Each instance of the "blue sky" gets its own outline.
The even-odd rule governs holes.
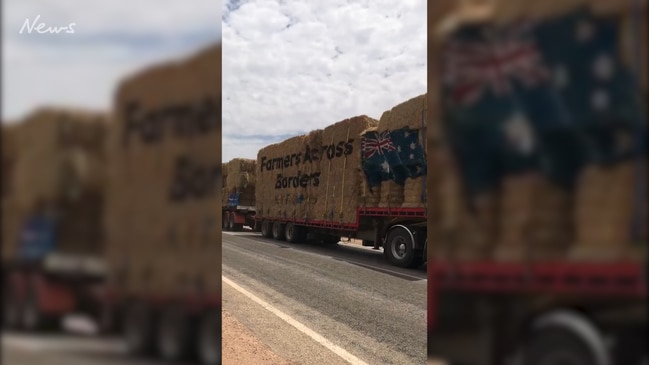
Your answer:
[[[139,0],[135,1],[119,0],[4,0],[2,12],[3,20],[3,99],[2,122],[17,120],[40,105],[57,105],[102,110],[110,110],[113,93],[120,79],[153,64],[187,56],[207,45],[221,40],[221,3],[213,0]],[[20,32],[27,18],[32,23],[40,15],[39,21],[50,27],[63,27],[75,22],[74,34],[44,34]]]
[[[378,119],[383,112],[404,101],[426,92],[427,36],[426,1],[422,0],[330,0],[324,1],[302,0],[230,0],[223,3],[223,157],[225,161],[237,157],[256,158],[257,152],[263,146],[358,115],[365,114]]]

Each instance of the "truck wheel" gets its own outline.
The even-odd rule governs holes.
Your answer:
[[[277,240],[284,240],[285,238],[285,225],[280,223],[281,222],[276,222],[273,224],[272,231],[272,237]]]
[[[20,326],[22,317],[21,310],[22,305],[16,295],[14,285],[10,282],[6,282],[2,292],[4,292],[3,297],[4,304],[3,311],[3,327],[7,329],[16,329]]]
[[[597,360],[596,356],[588,346],[576,336],[564,329],[548,327],[533,334],[531,338],[527,342],[523,350],[522,364],[529,365],[589,365],[596,364]]]
[[[222,229],[225,231],[229,231],[229,227],[230,225],[229,221],[230,219],[230,215],[228,212],[224,212],[222,219]]]
[[[300,243],[304,241],[305,232],[304,227],[296,225],[292,222],[288,222],[285,227],[285,236],[287,241],[291,243]]]
[[[194,340],[191,335],[195,332],[192,327],[191,319],[181,310],[176,308],[168,308],[161,314],[157,336],[157,347],[161,357],[164,361],[177,362],[190,359]]]
[[[57,329],[60,323],[60,317],[58,316],[45,314],[41,309],[41,302],[37,293],[34,289],[30,289],[23,305],[21,312],[21,328],[29,332],[46,331],[51,331]]]
[[[235,221],[234,214],[230,214],[229,216],[228,229],[230,231],[235,231]]]
[[[272,238],[272,235],[271,222],[264,220],[261,224],[261,233],[263,237],[268,238]]]
[[[414,243],[408,231],[402,227],[396,227],[390,231],[385,244],[384,250],[384,254],[390,262],[396,266],[403,267],[413,267],[418,265],[417,255],[415,251]]]
[[[152,312],[143,303],[132,303],[126,310],[124,317],[124,322],[123,327],[125,344],[128,353],[135,356],[148,355],[153,354],[155,347],[155,327],[155,320]]]
[[[221,338],[222,328],[221,323],[222,319],[220,311],[216,310],[211,310],[206,313],[201,320],[198,332],[197,351],[199,363],[203,365],[221,365]]]

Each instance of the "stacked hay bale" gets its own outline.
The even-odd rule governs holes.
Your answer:
[[[115,119],[110,132],[108,151],[110,159],[105,224],[108,241],[107,257],[113,270],[112,281],[128,293],[139,295],[147,294],[172,295],[208,290],[213,293],[220,293],[220,282],[212,282],[207,288],[204,284],[207,278],[219,273],[221,259],[220,234],[221,210],[215,208],[221,198],[223,178],[221,168],[221,46],[216,44],[182,61],[164,63],[140,72],[122,81],[116,94],[115,105]]]
[[[3,181],[3,212],[3,232],[6,232],[5,253],[13,255],[19,240],[18,236],[25,219],[42,203],[52,208],[58,218],[56,252],[63,254],[82,254],[99,255],[103,248],[103,238],[101,220],[103,205],[104,160],[103,149],[107,116],[100,113],[70,109],[49,107],[36,110],[20,121],[8,127],[3,126]]]
[[[393,107],[391,110],[384,112],[379,121],[378,128],[379,131],[389,131],[404,128],[409,128],[419,132],[419,143],[424,146],[424,136],[422,130],[426,95],[421,95]],[[379,206],[384,207],[425,207],[425,177],[421,176],[416,178],[408,178],[403,186],[391,180],[382,182],[380,190],[380,199]]]
[[[361,204],[362,191],[361,176],[361,141],[360,136],[362,132],[377,125],[378,121],[364,115],[338,122],[325,128],[322,133],[322,151],[320,155],[320,167],[321,175],[320,184],[314,187],[317,192],[316,195],[321,198],[315,206],[314,213],[314,220],[330,221],[342,223],[355,223],[357,209]]]
[[[228,164],[229,163],[222,163],[221,165],[222,177],[222,182],[221,197],[222,205],[223,207],[228,206],[229,202],[229,190],[231,190],[227,188],[228,168],[227,170]]]
[[[311,165],[316,162],[319,146],[315,147],[306,144],[308,140],[307,136],[296,136],[282,142],[265,147],[259,151],[257,162],[258,170],[256,176],[256,192],[257,214],[262,217],[293,219],[303,219],[304,215],[309,213],[304,207],[307,197],[312,191],[309,187],[320,182],[318,172],[308,173],[314,169]]]
[[[224,195],[223,199],[228,199],[230,195],[234,193],[239,194],[239,205],[244,206],[255,206],[255,189],[256,179],[255,177],[257,165],[255,160],[243,159],[234,159],[226,164],[227,176],[223,179],[225,183],[223,190]]]
[[[553,260],[572,259],[580,261],[596,260],[609,261],[641,258],[646,250],[647,235],[645,222],[637,230],[636,238],[631,236],[631,224],[636,213],[646,217],[646,199],[639,198],[637,186],[638,176],[637,166],[646,162],[622,160],[609,167],[593,164],[584,168],[574,191],[559,188],[539,173],[528,173],[523,175],[506,177],[501,186],[500,195],[490,200],[497,200],[498,209],[490,210],[499,215],[498,221],[496,258],[503,260]],[[640,70],[641,84],[646,94],[646,42],[632,41],[631,37],[646,37],[646,32],[635,32],[631,30],[630,20],[632,0],[604,1],[575,0],[567,1],[553,1],[530,4],[510,0],[464,1],[459,4],[455,12],[441,22],[447,25],[487,21],[504,24],[522,17],[541,19],[575,10],[580,5],[587,5],[596,13],[616,16],[626,14],[620,17],[623,56],[629,63],[636,46],[640,46]],[[456,190],[461,181],[444,183],[443,179],[429,179],[441,186],[428,189],[443,190],[447,185],[449,190]],[[440,221],[452,221],[449,211],[458,210],[441,208]],[[433,242],[446,242],[444,232],[451,232],[450,227],[434,238]],[[429,163],[436,164],[436,157],[429,153]],[[646,17],[641,17],[641,28],[646,28]],[[641,244],[632,246],[634,238],[640,240]],[[440,247],[433,247],[432,252],[440,251]],[[485,250],[485,258],[489,256],[490,250]],[[646,188],[646,175],[643,179]],[[642,5],[646,10],[646,1]]]

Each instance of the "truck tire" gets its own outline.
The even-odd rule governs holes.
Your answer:
[[[9,281],[5,283],[3,290],[3,300],[4,304],[3,309],[3,328],[8,329],[16,329],[20,327],[22,314],[21,315],[21,310],[22,306],[19,299],[16,294],[16,290],[13,284]]]
[[[20,327],[27,332],[50,331],[57,330],[60,326],[60,316],[52,315],[48,315],[42,311],[41,299],[34,287],[30,287],[28,290],[27,295],[21,309],[21,318]]]
[[[128,353],[135,356],[144,356],[153,354],[155,349],[155,320],[154,315],[150,309],[143,303],[139,303],[135,302],[128,305],[125,311],[123,324],[124,340],[126,347]]]
[[[285,225],[285,236],[287,241],[291,243],[301,243],[305,240],[306,232],[303,226],[295,225],[296,224],[290,222]]]
[[[590,365],[597,364],[597,357],[589,347],[575,335],[568,330],[556,327],[547,327],[532,334],[532,337],[526,341],[523,351],[521,364],[528,365]]]
[[[228,230],[231,231],[235,231],[235,221],[234,214],[232,213],[230,214],[229,215],[228,226]]]
[[[384,248],[384,254],[390,263],[396,266],[406,268],[418,266],[420,264],[411,234],[408,230],[402,227],[395,227],[389,232]]]
[[[223,231],[228,231],[229,229],[229,212],[224,212],[222,218],[222,227]]]
[[[285,224],[283,224],[279,222],[275,222],[272,227],[272,237],[276,240],[284,240],[285,238]]]
[[[160,314],[159,326],[156,339],[158,352],[163,360],[171,362],[177,362],[190,359],[192,354],[194,339],[191,335],[196,333],[191,318],[184,313],[181,309],[174,307],[169,307]]]
[[[197,356],[200,364],[205,365],[221,365],[221,338],[222,328],[221,323],[222,319],[220,310],[210,310],[204,314],[199,323],[197,345]]]
[[[264,220],[261,224],[261,235],[266,238],[272,238],[272,223],[266,220]]]

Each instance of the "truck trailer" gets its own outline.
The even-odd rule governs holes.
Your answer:
[[[402,267],[419,267],[424,263],[426,256],[426,192],[424,184],[426,165],[424,150],[424,137],[425,95],[420,95],[398,105],[384,113],[379,121],[363,115],[335,123],[321,130],[317,130],[265,147],[259,151],[256,163],[256,202],[253,229],[265,237],[297,243],[312,239],[327,244],[337,244],[342,237],[360,239],[367,246],[383,247],[386,258],[394,265]]]
[[[81,312],[96,318],[101,318],[99,293],[107,278],[107,267],[102,253],[104,241],[101,219],[104,205],[103,169],[104,163],[103,149],[108,116],[97,112],[48,107],[38,109],[21,120],[2,125],[3,166],[2,225],[3,243],[2,247],[3,285],[3,328],[30,331],[59,329],[62,318],[68,314]]]
[[[109,129],[107,152],[109,157],[106,202],[104,221],[107,239],[105,255],[109,268],[108,282],[103,294],[103,306],[112,319],[114,326],[120,328],[127,350],[134,355],[154,356],[169,361],[196,359],[202,364],[221,364],[221,255],[220,234],[221,212],[218,208],[221,192],[221,151],[217,147],[221,142],[221,46],[217,43],[186,58],[152,66],[123,79],[116,92],[114,103],[114,120]]]
[[[440,125],[436,133],[429,129],[428,139],[430,167],[427,183],[430,200],[441,202],[450,200],[449,186],[460,186],[459,192],[470,204],[459,204],[479,225],[448,220],[451,204],[431,204],[428,217],[428,333],[429,357],[445,359],[449,364],[484,365],[520,364],[525,365],[640,365],[649,362],[646,346],[648,327],[647,308],[646,153],[647,27],[645,3],[630,1],[548,1],[536,3],[497,0],[486,2],[440,1],[429,7],[429,68],[429,84],[430,125]],[[605,93],[607,102],[590,95],[592,86]],[[507,136],[507,120],[518,127]]]
[[[241,231],[245,226],[255,228],[255,182],[256,160],[234,159],[226,163],[222,164],[223,179],[222,200],[222,227],[223,231]]]

